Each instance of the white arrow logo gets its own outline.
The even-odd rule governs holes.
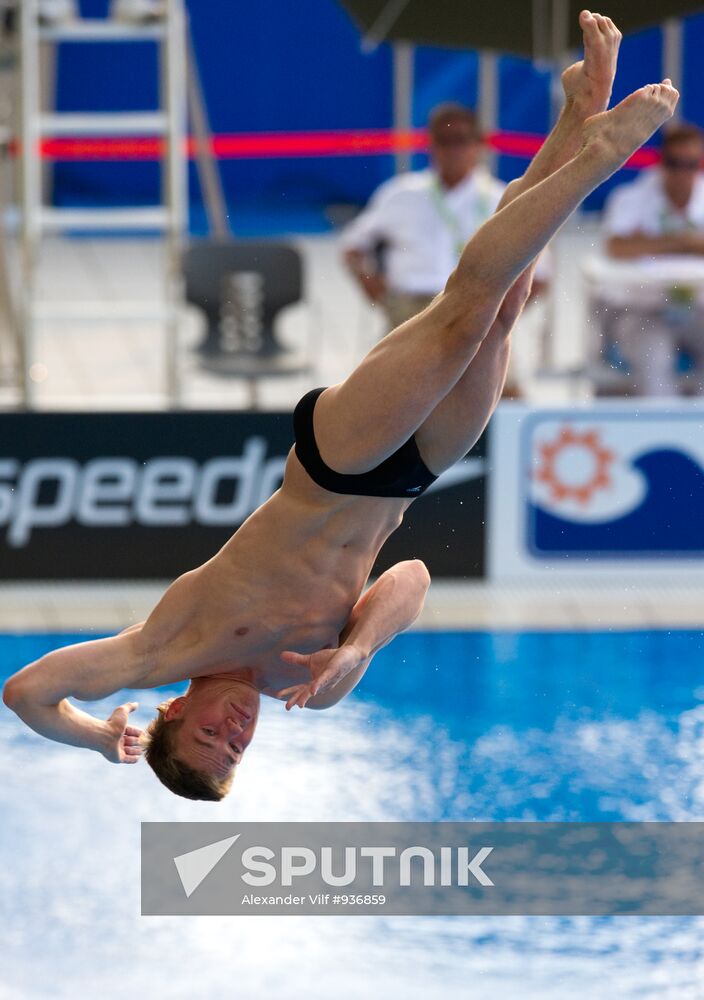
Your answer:
[[[240,835],[239,834],[213,843],[173,858],[186,896],[189,897],[219,862]]]
[[[467,481],[478,478],[486,472],[486,459],[479,457],[472,457],[460,461],[443,472],[427,489],[426,493],[455,486]]]

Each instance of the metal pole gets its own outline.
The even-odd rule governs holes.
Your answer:
[[[392,47],[393,55],[393,120],[394,130],[397,135],[401,132],[408,133],[412,127],[412,112],[414,81],[414,46],[406,42],[395,42]],[[408,171],[411,166],[411,152],[407,150],[397,150],[394,155],[395,169],[396,174]]]
[[[10,282],[8,270],[8,240],[6,232],[2,232],[7,206],[11,201],[6,180],[11,158],[9,147],[10,134],[4,129],[0,129],[0,231],[3,237],[0,249],[0,383],[10,382],[21,378],[21,360],[23,355],[19,320],[17,313],[17,302]]]
[[[44,41],[39,43],[39,71],[38,110],[56,111],[56,100],[58,64],[58,47],[54,42]],[[41,163],[42,181],[42,203],[49,205],[53,204],[54,182],[54,172],[52,162],[42,159]]]
[[[211,235],[220,240],[226,240],[230,235],[227,219],[226,205],[218,165],[212,151],[212,135],[201,83],[197,59],[190,32],[186,26],[187,89],[188,103],[195,141],[195,159]]]
[[[162,103],[165,107],[168,120],[163,179],[169,212],[165,266],[166,302],[166,393],[170,404],[175,407],[180,404],[180,382],[178,360],[178,337],[180,321],[180,308],[182,301],[182,242],[187,223],[188,176],[185,144],[186,94],[185,17],[182,0],[170,0],[167,10],[165,35],[162,44]]]
[[[664,21],[662,32],[662,50],[663,77],[669,77],[676,88],[682,92],[683,62],[683,25],[681,19],[672,19]],[[676,121],[681,119],[681,102],[679,101],[673,117]]]
[[[409,2],[409,0],[388,0],[383,5],[376,19],[362,40],[361,47],[363,52],[368,53],[375,51],[393,27]]]
[[[39,62],[38,9],[37,0],[26,0],[20,6],[20,121],[21,167],[22,243],[21,263],[22,283],[20,314],[21,335],[19,340],[21,357],[23,402],[28,407],[32,402],[32,385],[30,374],[34,345],[33,310],[36,274],[39,215],[42,201],[42,176],[38,145],[39,79]]]
[[[17,17],[18,11],[0,3],[0,234],[2,241],[0,252],[0,384],[15,384],[21,381],[21,348],[17,297],[9,277],[8,264],[8,253],[11,242],[8,222],[6,214],[8,205],[17,210],[16,177],[17,157],[11,152],[11,141],[19,135],[18,113],[19,65],[19,45]],[[14,17],[14,29],[10,31],[10,21]]]
[[[570,61],[569,44],[569,0],[552,0],[550,16],[550,82],[551,124],[555,125],[561,112],[564,96],[561,83],[561,74]],[[557,297],[555,293],[555,286],[557,267],[555,262],[550,286],[547,292],[546,314],[547,318],[543,326],[540,353],[543,366],[549,370],[554,370],[558,367],[555,352],[556,339],[555,334],[558,318]],[[557,244],[553,243],[553,255]]]
[[[552,5],[551,36],[551,119],[552,125],[556,122],[562,109],[563,99],[563,92],[561,84],[561,74],[572,60],[569,51],[569,0],[553,0]]]
[[[478,109],[481,125],[484,132],[489,135],[497,132],[498,124],[499,92],[498,61],[496,54],[492,52],[484,51],[479,54],[478,95]],[[497,154],[493,148],[488,147],[485,153],[485,160],[489,169],[494,172],[496,164]]]
[[[531,6],[532,26],[532,58],[535,63],[542,63],[550,59],[552,52],[552,39],[551,35],[552,17],[552,7],[551,0],[532,0]]]

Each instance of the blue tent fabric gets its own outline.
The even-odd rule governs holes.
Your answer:
[[[205,4],[188,2],[192,33],[213,133],[387,129],[392,125],[392,52],[387,44],[370,53],[361,52],[359,32],[339,4],[317,0],[263,0],[256,6],[212,0]],[[387,154],[256,159],[221,160],[221,173],[234,231],[245,235],[325,228],[327,205],[363,205],[377,186],[394,172],[393,158]],[[145,109],[157,105],[158,79],[152,43],[87,45],[63,43],[59,54],[57,104],[61,110]],[[159,166],[148,162],[65,162],[55,164],[55,202],[75,205],[151,203],[159,199]],[[447,99],[473,104],[477,97],[478,54],[420,46],[415,53],[414,125],[421,128],[432,105]],[[545,134],[550,118],[549,73],[525,59],[504,56],[500,61],[499,126],[501,130]],[[653,28],[624,39],[614,98],[661,76],[661,31]],[[683,109],[686,119],[704,124],[703,80],[697,68],[704,35],[704,14],[685,20]],[[202,228],[204,215],[194,167],[190,169],[190,191],[193,228]],[[504,181],[519,175],[526,166],[522,158],[500,156],[497,170]],[[588,200],[588,209],[599,209],[612,185],[631,178],[624,170]],[[81,0],[83,16],[106,16],[108,0]],[[413,167],[425,165],[425,156],[413,156]]]

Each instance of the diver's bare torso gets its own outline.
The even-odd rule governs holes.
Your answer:
[[[181,576],[170,587],[135,637],[145,670],[141,687],[155,687],[187,679],[223,673],[243,676],[266,695],[310,679],[308,669],[283,662],[280,655],[285,649],[305,653],[337,646],[352,609],[362,591],[377,554],[387,537],[399,525],[411,499],[344,496],[322,489],[310,479],[292,450],[288,457],[283,486],[244,523],[220,551],[205,564]]]

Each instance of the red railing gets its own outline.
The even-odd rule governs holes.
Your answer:
[[[253,159],[386,155],[398,152],[423,152],[427,147],[427,132],[423,129],[400,131],[380,129],[376,130],[350,130],[219,134],[212,137],[212,153],[218,159]],[[154,161],[163,155],[163,139],[148,137],[62,137],[42,140],[41,153],[44,158],[57,161]],[[514,132],[496,132],[486,136],[487,145],[498,153],[527,159],[533,156],[544,140],[542,135]],[[655,147],[643,147],[629,161],[627,166],[639,168],[653,165],[660,157]],[[187,140],[188,155],[192,158],[196,150],[196,140],[192,137]]]

